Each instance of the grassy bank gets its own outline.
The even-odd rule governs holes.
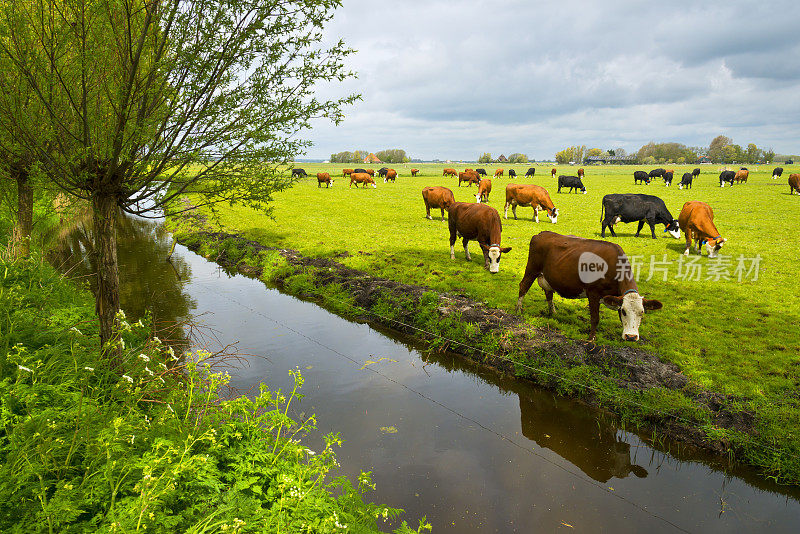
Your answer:
[[[355,485],[336,475],[338,435],[326,435],[324,450],[311,451],[303,443],[305,436],[315,433],[315,417],[293,420],[293,410],[301,398],[302,374],[294,372],[295,390],[271,392],[263,388],[256,398],[226,397],[227,374],[215,372],[212,359],[204,352],[183,360],[151,333],[145,321],[131,324],[121,316],[123,327],[124,374],[106,369],[99,361],[93,299],[41,261],[0,261],[0,531],[5,532],[377,532],[384,519],[396,519],[401,511],[363,500],[373,486],[368,473],[362,473]],[[397,532],[412,532],[404,523]]]
[[[474,188],[458,188],[454,179],[441,177],[442,166],[413,165],[423,171],[413,179],[405,166],[394,166],[401,173],[396,184],[378,182],[377,189],[351,189],[340,179],[332,189],[318,188],[314,177],[275,197],[274,220],[240,207],[223,212],[221,228],[266,245],[293,248],[308,256],[334,257],[346,267],[405,283],[428,287],[438,292],[457,291],[489,306],[512,312],[527,256],[527,243],[532,235],[543,229],[599,239],[601,196],[614,192],[645,192],[663,197],[675,218],[686,200],[703,200],[714,208],[718,230],[728,239],[721,260],[698,259],[691,276],[684,276],[688,265],[682,262],[683,241],[666,238],[659,227],[656,239],[633,237],[635,225],[619,225],[617,241],[640,268],[639,290],[664,302],[664,309],[646,316],[640,331],[644,339],[638,346],[676,364],[689,380],[689,389],[717,393],[735,412],[752,414],[753,424],[748,435],[739,440],[729,436],[742,460],[758,465],[772,477],[791,482],[800,481],[796,451],[800,448],[800,404],[796,394],[800,379],[800,336],[796,331],[800,310],[800,297],[794,290],[797,257],[786,224],[800,207],[797,197],[790,196],[784,180],[772,181],[771,167],[751,168],[749,183],[731,188],[719,189],[717,168],[704,166],[691,191],[656,184],[634,186],[631,167],[587,167],[587,195],[558,194],[548,166],[538,166],[536,179],[494,179],[489,203],[502,212],[506,183],[536,183],[546,187],[561,213],[555,226],[543,216],[538,224],[531,222],[531,208],[517,208],[519,220],[504,220],[503,245],[515,247],[503,260],[500,274],[492,277],[477,261],[465,262],[459,250],[455,261],[450,260],[446,222],[426,221],[420,191],[426,185],[445,185],[455,192],[457,201],[474,201]],[[585,302],[556,299],[557,313],[552,319],[542,316],[546,303],[536,287],[527,297],[523,319],[532,327],[555,329],[576,340],[586,337],[588,313]],[[598,341],[612,347],[620,347],[618,319],[607,311],[601,313]],[[668,406],[684,403],[672,393],[652,393],[654,404]],[[306,165],[309,175],[321,170],[335,174],[343,165]],[[704,429],[710,437],[719,437],[712,425]],[[677,177],[692,166],[675,166]],[[576,168],[564,167],[558,173],[574,174]],[[528,166],[514,166],[520,176]]]

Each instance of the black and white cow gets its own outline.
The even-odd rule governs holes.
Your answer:
[[[736,172],[731,170],[725,170],[720,173],[719,179],[720,183],[720,187],[724,187],[725,183],[728,182],[732,186],[734,182],[734,179],[736,175]]]
[[[514,179],[517,175],[516,176],[516,171],[513,169],[508,169],[508,176],[510,177],[514,177]]]
[[[693,168],[692,174],[691,172],[693,178],[696,178],[701,173],[701,169],[699,168],[695,168],[694,170]]]
[[[531,177],[535,176],[536,169],[533,167],[532,167],[528,169],[525,174],[526,177],[531,176]]]
[[[378,170],[378,176],[381,177],[385,178],[387,174],[389,169],[386,167],[384,167]]]
[[[478,168],[475,172],[480,175],[485,176],[487,175],[486,170],[482,168]]]
[[[692,187],[693,177],[694,179],[694,174],[688,172],[683,174],[681,181],[678,186],[679,189],[683,189],[685,187],[688,189]]]
[[[648,174],[651,179],[663,177],[666,172],[667,171],[663,168],[658,168],[649,172]]]
[[[307,174],[305,170],[301,168],[293,168],[291,172],[291,176],[292,178],[297,177],[307,177]]]
[[[649,174],[645,171],[638,170],[634,172],[634,178],[635,184],[642,182],[649,185],[651,180]]]
[[[587,191],[580,178],[576,176],[572,176],[560,175],[558,179],[558,192],[560,193],[562,188],[569,188],[571,193],[575,190],[576,193],[579,188],[585,195]]]
[[[605,237],[605,230],[608,226],[612,236],[616,237],[613,225],[620,222],[627,223],[638,221],[639,223],[636,235],[638,237],[645,223],[650,226],[652,238],[656,239],[655,230],[655,224],[665,224],[665,232],[669,232],[676,239],[680,238],[680,230],[678,222],[670,213],[663,200],[656,196],[643,194],[610,194],[604,196],[602,201],[601,216],[602,225],[601,232],[601,237]]]
[[[673,180],[674,175],[674,171],[670,170],[665,172],[662,177],[664,182],[665,186],[670,186]]]
[[[776,167],[773,171],[772,178],[775,179],[780,178],[782,175],[784,169],[781,167]]]

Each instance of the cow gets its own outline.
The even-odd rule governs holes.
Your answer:
[[[665,171],[662,177],[664,182],[665,186],[669,187],[671,184],[673,180],[674,174],[674,170],[670,169],[670,170]]]
[[[456,202],[450,206],[448,219],[450,234],[450,252],[451,260],[455,260],[454,245],[458,236],[463,237],[463,245],[467,261],[471,261],[468,246],[469,240],[477,240],[483,252],[484,258],[484,267],[494,274],[499,272],[499,263],[502,255],[511,251],[511,247],[501,247],[501,240],[502,224],[497,210],[489,205],[477,203]]]
[[[551,171],[551,177],[555,177],[557,173],[557,169],[556,168],[552,168]]]
[[[684,173],[678,186],[679,189],[683,189],[685,186],[688,190],[692,187],[692,183],[694,178],[694,173]]]
[[[784,170],[782,167],[777,167],[773,170],[772,179],[776,179],[781,177]]]
[[[292,178],[297,177],[307,177],[307,174],[305,170],[301,168],[293,168],[291,172],[291,176]]]
[[[416,177],[419,171],[419,169],[413,168],[415,169],[410,169],[410,170],[412,177]]]
[[[563,186],[565,188],[570,188],[570,193],[579,189],[585,194],[587,192],[585,187],[582,182],[581,178],[576,176],[570,176],[560,175],[558,178],[558,192],[559,194]]]
[[[459,180],[458,185],[460,188],[462,181],[467,181],[470,187],[473,183],[477,185],[481,180],[479,175],[473,171],[474,172],[466,172],[458,173]]]
[[[496,169],[494,173],[494,177],[502,177],[504,172],[505,171],[501,168],[497,169]]]
[[[723,187],[726,182],[730,183],[731,187],[733,185],[736,172],[731,170],[725,170],[720,173],[719,177],[720,187]]]
[[[390,180],[394,183],[396,179],[397,175],[397,174],[396,170],[392,169],[387,169],[386,175],[385,175],[384,179],[384,183],[385,183]]]
[[[515,170],[514,169],[510,169],[509,168],[508,173],[509,178],[516,178],[517,175]]]
[[[423,188],[422,194],[426,210],[426,218],[432,220],[430,213],[430,208],[439,208],[441,211],[441,221],[444,221],[444,211],[449,209],[455,201],[453,193],[449,188],[438,186],[432,186]]]
[[[688,257],[690,248],[695,248],[702,256],[701,245],[706,244],[709,258],[715,258],[718,252],[727,240],[721,236],[713,222],[714,217],[712,208],[706,203],[698,201],[689,201],[684,204],[679,217],[679,225],[685,234],[686,242],[686,248],[683,255]],[[692,247],[693,238],[697,247]]]
[[[584,170],[583,168],[579,168],[577,172],[577,176],[580,178],[583,178],[584,176]]]
[[[797,191],[798,194],[800,194],[800,174],[790,174],[788,181],[790,188],[790,195]]]
[[[355,172],[354,169],[343,169],[342,174],[343,172],[343,178],[348,176],[354,172]]]
[[[643,298],[639,293],[628,258],[620,246],[611,242],[561,235],[547,230],[531,237],[528,259],[523,279],[520,283],[516,311],[521,314],[523,299],[535,279],[544,292],[548,306],[547,314],[552,315],[555,311],[553,300],[554,292],[567,299],[587,298],[589,302],[590,321],[589,342],[595,342],[601,301],[606,307],[617,311],[622,325],[622,340],[627,341],[639,341],[639,324],[645,311],[655,311],[663,308],[660,301]]]
[[[651,179],[664,177],[663,176],[666,171],[666,170],[662,168],[658,168],[649,172],[648,175]]]
[[[538,215],[539,209],[544,209],[547,213],[552,223],[556,224],[558,215],[558,210],[554,205],[547,191],[542,187],[535,185],[530,185],[508,184],[506,187],[506,200],[504,208],[504,216],[507,220],[507,215],[509,204],[512,208],[512,212],[515,220],[517,219],[516,212],[517,205],[525,207],[530,206],[534,208],[534,216],[533,220],[538,223],[539,221]]]
[[[322,172],[316,174],[318,181],[318,187],[321,187],[321,183],[326,183],[326,187],[332,186],[334,181],[330,176],[330,174],[326,172]]]
[[[355,173],[368,173],[366,169],[359,168],[355,168],[350,174]]]
[[[443,176],[456,176],[459,174],[458,173],[455,169],[451,168],[445,168],[443,171]]]
[[[476,202],[488,202],[489,198],[489,195],[491,191],[492,185],[491,179],[484,178],[479,181],[478,186],[479,187],[478,192],[476,195]]]
[[[486,170],[482,168],[477,168],[479,169],[476,169],[477,174],[484,176],[486,176],[487,175]]]
[[[386,167],[384,167],[378,170],[378,176],[381,177],[385,178],[386,175],[389,169]]]
[[[635,184],[637,184],[641,182],[644,182],[648,186],[651,180],[647,172],[639,170],[634,172],[634,178]]]
[[[526,177],[531,177],[535,176],[536,168],[532,167],[531,167],[526,171],[525,176]]]
[[[355,172],[350,175],[351,177],[349,187],[350,187],[355,183],[358,189],[358,184],[362,184],[365,189],[369,183],[376,189],[376,185],[372,176],[367,173],[357,173]]]
[[[620,222],[627,223],[638,221],[638,226],[635,237],[639,237],[645,222],[650,226],[652,239],[656,239],[655,230],[655,224],[665,224],[665,232],[669,232],[676,239],[680,239],[680,226],[678,220],[674,219],[662,199],[656,196],[643,194],[611,194],[603,196],[601,211],[601,237],[605,238],[605,230],[607,226],[612,236],[617,237],[613,226]]]
[[[465,168],[465,171],[463,172],[475,172],[474,169],[469,168]]]
[[[365,172],[371,176],[374,177],[375,171],[373,169],[367,168]]]
[[[749,170],[743,168],[738,171],[736,171],[734,178],[734,182],[739,183],[746,183],[749,175]]]
[[[695,178],[701,173],[701,169],[700,168],[695,168],[691,173],[694,179]]]

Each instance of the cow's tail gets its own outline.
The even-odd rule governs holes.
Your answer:
[[[602,225],[602,223],[604,219],[604,203],[601,203],[601,217],[600,221]]]

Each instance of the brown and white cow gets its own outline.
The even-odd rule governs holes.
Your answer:
[[[459,174],[458,173],[455,169],[451,168],[445,168],[443,171],[443,176],[456,176]]]
[[[734,182],[737,183],[746,183],[749,176],[749,170],[745,169],[741,169],[737,171],[734,177]]]
[[[450,207],[455,201],[453,193],[449,188],[438,186],[430,186],[423,189],[422,194],[426,210],[426,218],[432,220],[430,213],[431,208],[439,208],[441,211],[441,221],[444,221],[444,211],[449,209]]]
[[[556,168],[552,168],[551,171],[551,177],[555,177],[557,173],[557,169]]]
[[[326,187],[332,186],[334,181],[330,176],[330,174],[326,172],[322,172],[316,174],[318,181],[318,187],[321,187],[321,183],[326,183]]]
[[[680,228],[684,231],[686,240],[686,248],[683,254],[688,257],[690,248],[696,249],[702,255],[700,247],[705,242],[709,258],[714,258],[726,241],[719,233],[713,221],[714,217],[712,208],[706,203],[698,201],[689,201],[684,204],[678,219]],[[696,247],[692,247],[692,239],[696,242]]]
[[[580,178],[583,178],[584,176],[584,170],[583,168],[579,168],[577,172],[577,176]]]
[[[375,171],[373,169],[369,168],[364,171],[371,176],[374,177]]]
[[[388,169],[384,178],[384,183],[385,183],[390,180],[394,183],[396,179],[397,175],[397,174],[396,170],[392,169]]]
[[[463,237],[463,245],[467,261],[471,261],[468,246],[469,240],[477,240],[483,252],[484,258],[484,267],[492,273],[499,273],[499,264],[502,254],[510,252],[512,247],[501,247],[501,238],[502,226],[499,214],[496,209],[485,204],[457,202],[450,205],[448,219],[450,234],[450,250],[451,260],[455,260],[454,245],[458,236]]]
[[[419,169],[413,168],[415,169],[410,169],[410,170],[412,177],[416,177],[419,171]]]
[[[343,169],[342,174],[343,172],[343,178],[347,176],[348,176],[354,172],[354,169]]]
[[[544,209],[547,213],[552,223],[557,223],[558,210],[554,205],[547,191],[541,186],[530,184],[523,185],[517,184],[508,184],[506,187],[506,200],[504,208],[504,216],[507,220],[507,214],[509,205],[511,206],[514,219],[517,219],[516,212],[517,205],[525,207],[531,206],[534,210],[534,221],[538,223],[539,221],[538,215],[539,209]]]
[[[480,176],[474,171],[469,172],[462,172],[458,174],[459,181],[458,184],[460,188],[461,182],[466,181],[468,182],[468,186],[470,186],[474,183],[475,184],[479,184],[481,180]]]
[[[495,170],[494,175],[496,177],[502,177],[504,172],[504,169],[500,168]]]
[[[790,188],[790,195],[797,191],[798,194],[800,194],[800,174],[790,174],[788,181]]]
[[[557,293],[564,298],[570,299],[587,298],[589,302],[590,322],[589,341],[595,341],[601,302],[610,309],[617,310],[622,324],[622,340],[636,342],[639,338],[639,327],[644,311],[654,311],[662,308],[661,302],[644,298],[640,295],[627,257],[620,246],[610,242],[563,235],[545,231],[531,237],[528,259],[524,275],[519,287],[517,312],[521,312],[523,299],[535,280],[544,291],[548,307],[548,315],[554,314],[553,294]]]
[[[492,184],[491,179],[484,178],[479,181],[478,185],[479,189],[476,195],[476,202],[488,202],[490,191],[491,193]]]
[[[355,183],[357,188],[359,184],[363,184],[363,187],[367,187],[368,184],[371,184],[376,189],[376,185],[372,176],[367,173],[355,173],[355,172],[350,175],[351,177],[349,187],[350,187]]]

